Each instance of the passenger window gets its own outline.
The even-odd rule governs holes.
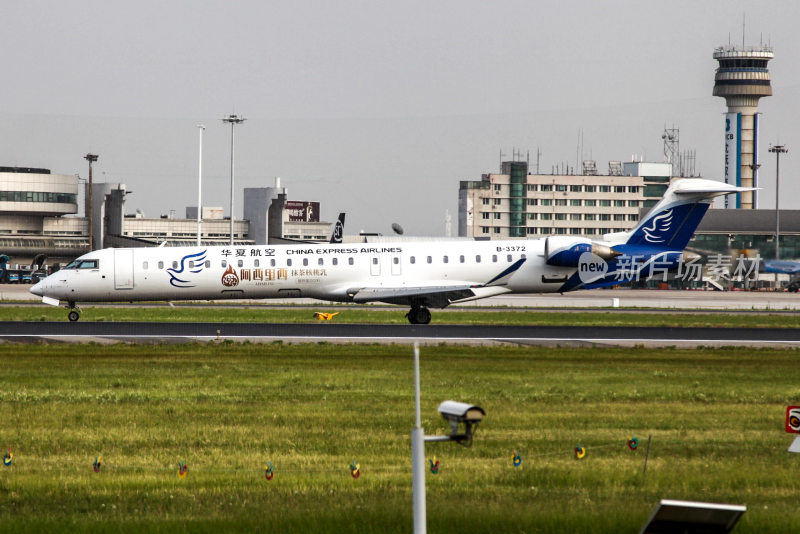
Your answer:
[[[431,256],[427,256],[427,263],[430,264],[432,263],[432,258]]]
[[[448,256],[443,256],[443,263],[447,264],[449,260],[448,261]]]
[[[143,269],[146,270],[148,269],[148,262],[146,261],[144,262],[143,263]]]
[[[275,259],[271,259],[270,261],[270,265],[271,267],[275,267],[276,263],[276,260]]]
[[[349,257],[348,260],[349,265],[353,265],[354,263],[354,259],[351,257]]]
[[[377,265],[378,263],[378,259],[377,257],[373,257],[372,259],[372,263],[373,265]]]
[[[507,260],[510,264],[513,260],[512,255],[508,254],[510,255],[507,255]]]
[[[460,255],[459,259],[460,263],[465,263],[465,257],[464,255]]]
[[[287,259],[287,267],[293,266],[292,265],[292,261],[291,259]]]
[[[159,261],[158,264],[158,269],[163,269],[164,267],[164,263],[163,261]]]
[[[211,266],[211,262],[210,260],[206,260],[205,265],[206,268],[210,268]]]
[[[498,259],[497,255],[492,255],[492,262],[495,262],[496,263]]]
[[[338,265],[338,258],[334,257],[332,260],[332,264],[335,266]]]
[[[410,257],[410,262],[411,264],[415,264],[415,257],[413,256]]]
[[[303,266],[308,266],[308,258],[303,258],[302,262],[303,264]]]
[[[193,269],[194,267],[194,261],[192,260],[191,259],[188,263],[188,267],[189,269]]]
[[[254,262],[254,267],[256,267],[256,268],[260,266],[260,261],[257,259],[255,259]]]
[[[476,263],[480,263],[481,261],[481,257],[480,255],[476,255]]]
[[[321,258],[318,258],[318,265],[320,265],[320,266],[324,265],[324,263],[323,258],[319,257]]]
[[[393,260],[393,264],[398,265],[399,263],[399,259],[398,257],[394,257]]]
[[[221,262],[221,266],[224,268],[227,267],[227,263],[226,260],[222,260]]]
[[[173,269],[177,269],[178,268],[178,264],[177,261],[173,261],[172,266]]]
[[[239,259],[238,262],[238,267],[243,267],[243,260]]]

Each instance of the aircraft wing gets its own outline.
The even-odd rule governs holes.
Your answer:
[[[413,287],[374,287],[354,288],[347,291],[352,298],[353,302],[361,303],[372,302],[382,302],[403,305],[417,305],[438,308],[443,308],[453,303],[488,297],[511,291],[503,286],[487,286],[472,284],[455,284],[448,285]]]

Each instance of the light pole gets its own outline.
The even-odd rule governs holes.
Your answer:
[[[224,122],[231,124],[231,160],[230,199],[230,245],[233,245],[234,241],[234,158],[235,136],[234,129],[235,125],[243,123],[247,118],[234,114],[228,116],[221,119]]]
[[[197,127],[199,131],[199,147],[198,170],[198,191],[197,214],[197,246],[201,246],[201,232],[202,210],[202,159],[203,137],[203,132],[206,127],[200,123]]]
[[[464,403],[452,401],[445,401],[440,404],[438,410],[442,417],[449,421],[451,430],[451,435],[425,436],[421,424],[420,394],[419,343],[415,341],[414,346],[415,417],[415,425],[411,431],[412,445],[412,484],[413,518],[414,534],[426,534],[425,442],[435,442],[454,441],[469,448],[472,444],[474,433],[478,425],[483,419],[485,412],[481,407]],[[464,433],[459,433],[459,425],[464,425]]]
[[[769,147],[769,152],[776,154],[776,194],[775,217],[776,222],[775,245],[775,259],[780,260],[779,251],[779,230],[780,226],[779,221],[780,221],[779,212],[779,170],[780,154],[788,152],[788,149],[783,145],[777,145]]]
[[[93,230],[93,186],[92,163],[98,160],[99,155],[88,153],[84,157],[89,163],[89,193],[88,197],[89,209],[88,215],[89,235],[89,245],[90,251],[94,251]]]

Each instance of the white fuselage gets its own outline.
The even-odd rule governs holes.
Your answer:
[[[544,257],[544,239],[520,241],[482,241],[408,242],[373,244],[325,244],[107,249],[87,253],[76,260],[78,266],[60,270],[40,282],[30,291],[49,298],[73,302],[154,300],[255,299],[305,297],[335,301],[353,301],[352,295],[361,288],[396,289],[468,285],[476,287],[475,295],[465,300],[512,292],[556,292],[576,269],[545,265]],[[505,277],[497,277],[521,259],[526,260]],[[90,263],[81,267],[80,260],[96,260],[95,267]]]

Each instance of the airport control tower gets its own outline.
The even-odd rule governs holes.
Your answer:
[[[758,155],[758,103],[760,98],[772,95],[768,63],[774,56],[772,46],[738,47],[730,46],[715,49],[713,57],[720,64],[716,71],[713,95],[726,98],[727,109],[725,125],[725,182],[745,187],[757,187]],[[757,209],[756,192],[746,192],[735,195],[735,205],[731,199],[731,206],[726,196],[725,206],[746,209]]]

